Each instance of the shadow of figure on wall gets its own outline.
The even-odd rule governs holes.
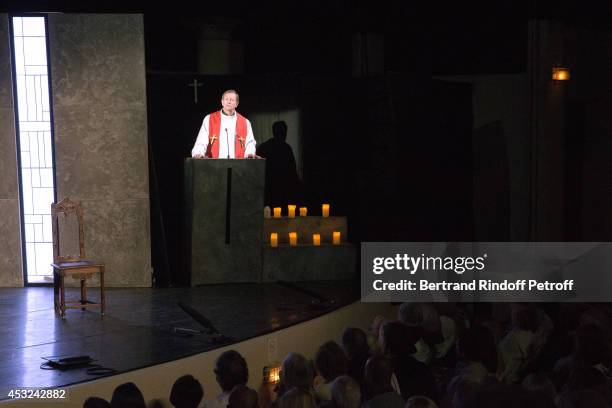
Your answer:
[[[257,155],[266,159],[265,194],[264,198],[265,204],[272,207],[277,206],[283,206],[290,203],[296,204],[301,201],[301,188],[302,184],[297,173],[297,169],[296,162],[292,148],[286,141],[287,133],[287,124],[283,121],[276,121],[272,126],[273,137],[264,142],[257,147]]]

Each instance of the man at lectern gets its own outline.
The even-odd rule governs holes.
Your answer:
[[[222,95],[221,100],[222,110],[208,114],[204,119],[192,151],[192,158],[255,158],[256,145],[250,121],[236,111],[239,104],[239,94],[234,90],[227,90]]]

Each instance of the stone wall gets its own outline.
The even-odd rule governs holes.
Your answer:
[[[23,285],[23,278],[21,260],[20,228],[18,188],[19,183],[18,179],[13,96],[12,75],[8,14],[0,14],[0,146],[0,207],[0,287],[18,287]]]
[[[143,19],[141,15],[65,14],[50,14],[48,20],[55,138],[57,197],[59,201],[68,196],[83,203],[85,226],[85,248],[88,257],[104,261],[106,265],[106,286],[151,286],[148,163],[144,39]]]

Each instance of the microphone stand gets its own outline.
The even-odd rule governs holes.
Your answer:
[[[227,159],[231,158],[230,157],[229,150],[229,139],[228,132],[227,128],[225,128],[226,136],[227,155]]]

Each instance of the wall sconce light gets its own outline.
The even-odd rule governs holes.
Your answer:
[[[570,69],[565,67],[553,67],[552,70],[552,80],[557,81],[566,81],[570,79]]]

